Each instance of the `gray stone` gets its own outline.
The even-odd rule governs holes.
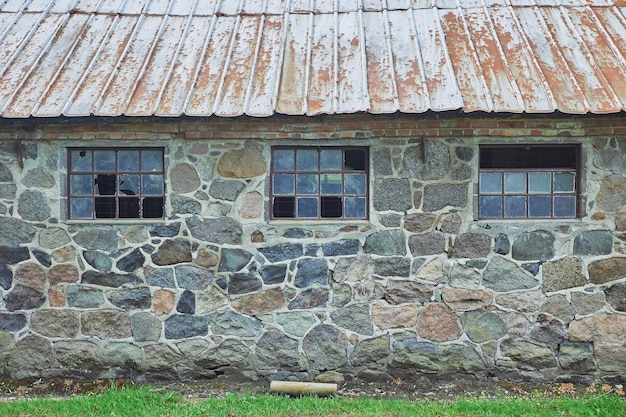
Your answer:
[[[0,264],[0,288],[7,290],[12,287],[13,275],[12,271],[5,265],[1,264]]]
[[[541,263],[525,263],[527,264],[522,264],[521,267],[525,270],[529,272],[534,276],[535,276],[539,273],[541,265]]]
[[[313,259],[302,259],[298,261],[296,274],[294,280],[294,285],[299,288],[305,288],[317,283],[323,285],[329,285],[329,273],[327,261],[324,259],[315,258]]]
[[[127,272],[132,272],[142,267],[145,261],[145,257],[139,249],[135,249],[127,255],[117,261],[117,267],[121,270]]]
[[[74,338],[78,335],[80,326],[78,313],[76,311],[52,309],[46,309],[34,312],[31,316],[31,328],[40,335],[52,338]]]
[[[456,207],[466,207],[468,198],[468,186],[466,183],[460,184],[429,184],[424,187],[423,205],[422,209],[426,212],[430,212],[437,211],[449,206]]]
[[[142,350],[137,346],[131,344],[118,342],[116,343],[106,343],[100,347],[100,356],[104,365],[107,365],[109,372],[114,371],[115,375],[119,375],[120,377],[132,374],[134,370],[138,370],[142,361]]]
[[[416,328],[419,335],[426,339],[437,342],[451,341],[459,338],[463,332],[459,319],[445,304],[435,302],[426,305],[422,310],[418,318]]]
[[[626,331],[626,315],[620,314],[612,314],[602,313],[572,321],[569,326],[569,340],[574,341],[605,342],[623,344]]]
[[[404,224],[404,228],[408,231],[414,233],[424,233],[430,231],[436,223],[438,216],[434,214],[430,213],[412,213],[405,216]]]
[[[37,190],[25,190],[20,196],[18,200],[18,206],[17,210],[22,219],[29,221],[44,221],[50,218],[51,213],[47,198],[43,194],[43,193]]]
[[[389,178],[385,179],[376,179],[373,184],[373,205],[375,210],[380,211],[389,211],[406,212],[412,207],[410,182],[406,179],[394,178]]]
[[[78,232],[74,237],[74,241],[80,246],[88,250],[100,250],[108,252],[114,252],[118,246],[118,238],[116,230],[112,229],[98,228],[89,228]]]
[[[283,232],[282,236],[289,239],[304,239],[309,238],[314,236],[313,232],[310,230],[305,229],[301,228],[289,228]]]
[[[55,249],[63,246],[67,244],[71,241],[66,231],[60,228],[47,228],[40,231],[39,236],[39,246],[46,249]]]
[[[594,354],[597,364],[598,369],[605,372],[624,376],[624,369],[626,369],[626,346],[622,344],[620,345],[602,343],[594,342],[593,344]]]
[[[563,369],[576,372],[582,372],[586,373],[595,370],[596,368],[593,356],[593,349],[591,343],[570,342],[565,340],[559,346],[559,350],[557,358],[560,365]]]
[[[406,239],[403,233],[399,230],[390,230],[373,233],[366,238],[366,239],[363,251],[367,253],[384,256],[391,256],[398,255],[402,256],[406,255]]]
[[[481,279],[481,275],[477,270],[472,267],[454,263],[450,271],[449,278],[449,282],[451,286],[455,287],[466,288],[472,289],[480,286]]]
[[[539,314],[536,322],[531,328],[529,334],[531,338],[547,344],[553,348],[556,348],[567,336],[567,332],[566,330],[560,321],[549,315],[543,314]]]
[[[485,364],[480,354],[471,346],[456,344],[449,345],[443,345],[439,347],[440,353],[441,373],[460,372],[472,373],[481,370],[485,369]]]
[[[288,309],[291,310],[300,309],[304,309],[321,308],[326,307],[329,300],[329,292],[327,289],[319,288],[309,288],[299,293],[298,296],[288,303]]]
[[[410,259],[403,257],[386,257],[382,258],[373,259],[373,266],[374,268],[373,273],[379,276],[385,276],[389,277],[393,276],[398,277],[409,277],[411,270],[411,263]]]
[[[159,340],[161,336],[162,323],[154,314],[145,312],[140,312],[132,315],[130,320],[132,336],[136,342],[155,342]]]
[[[498,254],[502,255],[506,255],[510,252],[511,246],[510,242],[507,235],[505,234],[499,234],[495,237],[494,242],[494,251]]]
[[[596,202],[598,209],[607,212],[618,212],[626,203],[626,176],[613,174],[615,175],[605,176],[601,183],[600,189],[597,195]]]
[[[529,290],[531,291],[513,292],[502,294],[496,296],[496,304],[509,310],[513,310],[519,312],[531,313],[535,312],[539,309],[542,302],[545,298],[545,295],[539,290]]]
[[[192,165],[185,163],[174,165],[170,170],[170,182],[173,191],[178,194],[184,194],[192,192],[199,188],[201,185],[201,180],[196,170]]]
[[[27,310],[36,309],[43,305],[46,299],[44,294],[34,289],[20,285],[15,285],[11,291],[4,297],[5,307],[7,311]]]
[[[98,308],[104,304],[104,297],[102,291],[77,285],[69,285],[66,289],[66,297],[68,306],[76,308]]]
[[[556,366],[556,361],[552,349],[543,345],[534,342],[518,339],[507,339],[501,343],[501,354],[513,360],[519,368],[527,370],[533,370],[538,369],[551,368]]]
[[[441,290],[441,295],[444,302],[454,311],[470,311],[482,309],[492,304],[493,299],[493,295],[490,291],[443,287]]]
[[[200,316],[184,314],[177,314],[169,317],[164,323],[164,333],[166,339],[182,339],[199,336],[207,336],[209,325],[207,316]]]
[[[217,369],[235,364],[239,364],[246,363],[251,353],[250,348],[240,341],[233,339],[227,339],[217,346],[206,349],[199,349],[196,344],[189,344],[189,347],[182,343],[178,344],[178,347],[185,356],[193,360],[196,366],[205,369]]]
[[[566,323],[571,322],[574,318],[576,313],[574,309],[570,303],[569,303],[564,295],[553,295],[555,296],[548,297],[546,301],[544,301],[540,308],[540,311],[546,313],[559,319]]]
[[[266,162],[260,150],[251,148],[230,150],[224,153],[218,162],[217,168],[219,173],[224,177],[231,178],[249,178],[263,175],[266,171]]]
[[[484,258],[489,254],[491,247],[491,237],[483,234],[473,233],[465,233],[456,237],[452,250],[452,256],[458,258]]]
[[[98,378],[103,366],[98,358],[98,346],[94,343],[86,341],[58,341],[53,344],[54,352],[56,359],[61,367],[70,372],[72,372],[71,376],[81,377],[83,378],[87,377]]]
[[[144,287],[140,288],[123,289],[108,291],[106,293],[107,299],[115,306],[123,310],[137,310],[150,309],[152,297],[148,288]]]
[[[554,257],[555,252],[554,245],[554,237],[550,232],[538,230],[539,231],[528,232],[522,233],[514,242],[512,248],[512,253],[513,259],[525,261],[532,260],[538,260],[545,261]]]
[[[378,146],[371,149],[372,157],[372,167],[377,176],[387,176],[393,174],[393,168],[392,166],[390,149],[387,147]]]
[[[176,371],[183,369],[189,369],[193,366],[179,353],[166,344],[151,344],[143,347],[145,359],[143,368],[146,370],[149,378],[168,380],[172,380],[181,376]]]
[[[603,292],[592,293],[580,292],[571,292],[571,304],[576,314],[583,316],[591,314],[596,312],[600,310],[605,307],[605,296]]]
[[[162,224],[154,225],[150,227],[149,232],[150,236],[156,237],[171,238],[176,236],[180,233],[181,223],[179,222],[175,222],[170,224]]]
[[[83,257],[88,264],[94,268],[100,271],[105,272],[109,272],[112,267],[112,260],[110,256],[102,252],[98,251],[83,251]]]
[[[259,320],[242,314],[237,313],[229,309],[212,312],[209,316],[209,322],[211,326],[212,333],[225,336],[248,337],[256,337],[262,334],[263,326]]]
[[[441,232],[453,234],[459,234],[462,222],[461,218],[457,214],[451,213],[453,214],[448,214],[443,216],[440,222],[439,229]]]
[[[611,307],[616,311],[622,312],[626,312],[626,283],[620,283],[616,284],[605,290],[606,300]]]
[[[483,274],[483,285],[498,292],[506,292],[521,289],[527,289],[535,287],[539,284],[537,280],[528,274],[514,263],[503,258],[499,257],[494,257],[489,263]]]
[[[385,330],[397,328],[407,328],[414,327],[417,321],[418,307],[414,304],[406,304],[399,306],[391,306],[377,303],[372,305],[372,319],[375,325],[381,330]]]
[[[244,189],[245,185],[238,181],[230,180],[225,180],[216,179],[212,183],[209,189],[209,195],[214,198],[220,200],[235,201],[240,194]]]
[[[193,237],[205,242],[220,244],[227,244],[238,245],[242,243],[242,228],[240,223],[233,219],[228,217],[223,217],[207,219],[203,219],[197,216],[194,216],[186,220],[187,227]]]
[[[402,159],[403,165],[398,175],[404,178],[416,178],[420,180],[435,180],[442,179],[448,171],[450,167],[450,152],[448,146],[444,143],[437,141],[427,140],[423,140],[422,143],[406,148]]]
[[[319,371],[332,370],[339,368],[347,363],[347,351],[349,344],[348,338],[344,332],[333,326],[325,324],[321,324],[310,330],[303,340],[302,347],[312,369]]]
[[[285,296],[281,288],[276,287],[268,290],[240,297],[232,301],[231,304],[232,308],[236,311],[248,315],[256,315],[269,313],[273,311],[285,309],[286,305]]]
[[[483,343],[492,340],[498,339],[506,335],[507,331],[506,323],[496,314],[490,311],[481,310],[479,311],[471,311],[463,314],[462,319],[463,327],[468,338],[475,343]]]
[[[30,254],[28,248],[24,247],[0,246],[0,264],[15,264],[30,258]]]
[[[136,284],[142,282],[135,274],[119,274],[111,272],[87,271],[81,276],[81,282],[84,284],[89,284],[112,287],[119,287],[128,284]]]
[[[161,266],[178,264],[192,261],[191,244],[189,241],[181,239],[173,239],[171,240],[166,240],[158,249],[156,253],[152,254],[152,262],[157,265]]]
[[[594,230],[590,231],[585,231],[575,237],[574,240],[573,250],[575,255],[606,255],[612,253],[613,241],[613,236],[611,231],[605,230]]]
[[[180,313],[187,314],[195,314],[195,295],[192,291],[186,290],[180,295],[176,310]]]
[[[2,216],[0,219],[0,246],[18,246],[22,244],[27,244],[32,242],[36,232],[35,228],[22,220],[11,217]],[[0,259],[3,258],[2,254],[4,250],[0,250]]]
[[[258,341],[255,348],[257,368],[261,369],[270,370],[280,369],[281,370],[299,370],[300,366],[299,341],[287,336],[276,330],[269,330]]]
[[[176,285],[174,280],[174,276],[173,269],[169,268],[155,268],[147,267],[143,269],[147,284],[151,286],[155,286],[165,288],[174,288]]]
[[[400,280],[389,280],[385,290],[384,299],[391,304],[395,304],[412,303],[422,305],[430,301],[433,296],[435,287],[431,285],[423,284],[414,281]]]
[[[421,235],[411,235],[408,242],[410,252],[414,256],[425,256],[445,253],[445,237],[443,233],[436,231]]]
[[[401,225],[402,217],[400,214],[394,213],[382,213],[384,214],[379,214],[378,217],[380,224],[385,227],[400,227]]]
[[[359,239],[347,239],[323,244],[322,247],[322,252],[324,256],[341,256],[354,255],[358,254],[361,246]]]
[[[13,182],[14,180],[13,176],[10,170],[5,164],[1,163],[0,164],[0,182]]]
[[[249,263],[253,256],[252,254],[244,250],[236,248],[222,248],[221,256],[218,268],[218,272],[236,272],[241,270]]]
[[[230,278],[228,285],[228,291],[229,295],[238,295],[251,293],[259,291],[262,289],[263,283],[261,279],[257,275],[253,273],[234,273]]]
[[[626,170],[626,156],[621,152],[617,152],[611,149],[604,149],[596,152],[593,161],[594,165],[599,168],[605,170],[609,171],[615,174],[623,174]]]
[[[176,280],[180,288],[191,290],[202,290],[207,289],[214,280],[214,276],[212,272],[204,268],[201,268],[189,265],[180,265],[175,267]]]
[[[362,340],[357,343],[350,357],[350,363],[354,366],[362,366],[371,367],[377,364],[385,365],[391,353],[390,344],[390,339],[389,335],[384,335],[378,337]]]
[[[439,371],[441,366],[439,349],[435,343],[419,341],[414,338],[406,338],[392,342],[393,357],[390,363],[390,368],[403,368],[418,369],[422,372],[430,373]]]
[[[32,378],[40,377],[46,371],[54,367],[55,365],[54,353],[50,344],[47,340],[41,337],[33,335],[29,335],[16,342],[6,362],[6,367],[11,377],[15,379]]]
[[[583,265],[581,260],[573,255],[550,262],[546,262],[543,266],[543,281],[542,288],[544,292],[550,292],[559,290],[584,286],[587,282],[583,270]]]
[[[595,261],[589,264],[588,271],[590,282],[596,284],[603,284],[626,277],[626,258],[621,258],[613,257],[611,258],[603,259]]]
[[[10,313],[0,312],[0,333],[5,332],[18,332],[26,326],[27,322],[25,315],[20,313]]]
[[[287,264],[279,264],[277,265],[265,265],[260,268],[260,273],[264,284],[267,285],[279,284],[285,281],[287,270]]]
[[[0,183],[0,198],[9,199],[14,199],[17,193],[17,189],[16,185],[12,183],[8,184],[4,184]]]
[[[196,215],[200,215],[202,211],[202,204],[195,199],[190,197],[173,194],[170,198],[170,203],[172,207],[172,212],[176,214],[180,214],[182,215],[187,214]]]
[[[455,154],[459,159],[463,161],[468,162],[472,160],[474,156],[474,151],[472,148],[468,147],[456,147],[455,150]]]
[[[336,310],[331,313],[331,318],[334,324],[341,328],[363,335],[373,335],[373,324],[369,310],[370,308],[369,303],[356,303]]]
[[[52,260],[50,255],[49,254],[38,249],[32,249],[32,254],[39,263],[43,266],[49,268],[52,264]]]
[[[303,255],[303,248],[301,244],[283,243],[285,244],[281,244],[262,248],[258,248],[258,250],[269,262],[274,263],[293,259],[297,259]]]
[[[32,169],[25,173],[21,181],[21,183],[27,187],[32,188],[44,188],[48,189],[54,187],[56,184],[55,178],[47,171],[41,167],[36,168]]]
[[[125,339],[131,336],[130,318],[126,312],[115,310],[103,310],[94,311],[86,311],[81,314],[81,329],[83,334],[87,336],[94,336],[104,340],[113,339]]]
[[[276,323],[282,326],[284,331],[289,334],[299,337],[303,336],[318,322],[314,314],[308,311],[289,311],[291,312],[277,313],[276,316]]]
[[[343,258],[338,260],[333,271],[332,278],[335,282],[342,282],[346,281],[353,282],[359,282],[370,277],[373,272],[373,262],[371,257],[366,255],[364,256],[358,256],[354,258]]]

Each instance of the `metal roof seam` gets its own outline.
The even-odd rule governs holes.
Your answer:
[[[307,44],[305,62],[304,87],[303,94],[303,98],[301,106],[301,114],[308,114],[308,107],[309,91],[311,71],[312,45],[314,30],[314,17],[313,13],[309,13],[309,35],[307,39]]]
[[[363,102],[359,110],[363,111],[371,108],[371,98],[369,92],[367,81],[367,66],[365,48],[365,43],[366,41],[364,31],[364,25],[363,12],[362,10],[357,13],[359,25],[359,36],[360,40],[359,44],[360,48],[361,72],[361,85],[363,93]]]
[[[241,23],[242,18],[239,14],[236,18],[235,25],[231,35],[230,44],[222,70],[217,91],[214,97],[214,101],[213,106],[209,114],[205,114],[208,116],[218,113],[221,102],[222,96],[224,89],[224,85],[229,69],[230,64],[232,60],[233,51],[234,51],[237,40],[237,34],[239,30]]]
[[[258,61],[260,57],[259,51],[260,51],[263,32],[265,25],[265,21],[266,17],[263,15],[261,18],[258,29],[253,62],[251,68],[251,73],[250,78],[248,81],[248,85],[246,88],[246,92],[244,96],[244,102],[242,106],[242,112],[249,115],[249,106],[251,99],[252,91],[252,87],[255,80],[255,75],[258,64]]]
[[[331,105],[333,112],[339,112],[339,44],[339,13],[334,13],[334,25],[333,48],[333,94],[332,92],[333,101]]]
[[[287,32],[288,34],[289,18],[290,14],[285,10],[283,20],[281,49],[279,52],[279,57],[277,66],[276,71],[276,75],[274,88],[274,92],[272,96],[273,102],[271,106],[272,112],[276,112],[277,108],[280,88],[282,76],[282,69],[287,47],[286,46]]]
[[[425,96],[424,100],[428,102],[427,108],[431,108],[431,95],[427,85],[426,72],[423,53],[418,33],[417,24],[415,18],[415,9],[411,9],[409,14],[412,24],[413,29],[415,29],[414,45],[415,45],[417,56],[416,58],[419,66],[420,72],[420,79],[422,86],[422,91],[424,92]],[[400,106],[397,107],[400,109]]]
[[[394,109],[400,109],[400,104],[397,81],[397,74],[394,63],[392,42],[391,41],[391,34],[389,24],[390,26],[388,11],[384,10],[383,13],[384,30],[387,35],[386,37],[387,43],[387,49],[389,57],[391,77],[392,83],[392,92],[394,104]],[[369,109],[372,107],[371,102],[367,109]],[[366,85],[365,91],[369,91]]]

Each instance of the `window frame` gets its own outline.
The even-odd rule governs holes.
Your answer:
[[[161,221],[165,219],[166,202],[165,153],[165,146],[95,146],[69,146],[65,148],[67,173],[66,178],[66,194],[65,215],[67,220],[73,222],[113,222],[117,223],[128,221]],[[98,151],[111,151],[115,153],[114,161],[115,169],[97,169],[94,153]],[[90,193],[73,193],[72,182],[72,176],[91,176],[93,182]],[[71,205],[79,199],[91,199],[91,217],[73,217]],[[157,151],[161,154],[158,158],[160,169],[142,169],[142,152]],[[120,151],[137,151],[136,167],[129,169],[120,169]],[[144,176],[161,175],[160,193],[143,192]],[[72,155],[76,152],[91,152],[90,168],[75,167],[72,162]],[[138,176],[137,192],[127,189],[120,189],[119,176]],[[104,176],[101,184],[113,177],[114,184],[112,192],[102,193],[98,181],[100,176]],[[149,207],[156,215],[154,216],[144,217],[144,210]],[[113,215],[97,217],[98,206],[104,213]],[[151,206],[145,205],[145,201],[152,201]],[[124,200],[126,204],[119,204]],[[133,215],[136,209],[137,215]]]
[[[577,143],[515,144],[479,144],[478,172],[476,200],[476,220],[534,221],[573,220],[581,219],[582,214],[582,167],[581,163],[582,157],[581,145]],[[517,161],[512,158],[501,164],[508,166],[494,167],[483,167],[483,151],[490,149],[505,149],[518,151],[523,148],[527,150],[538,151],[542,148],[553,151],[567,149],[572,155],[573,161],[568,162],[568,157],[552,162],[541,161],[533,165],[543,165],[541,166],[524,166],[526,161]],[[505,173],[525,173],[525,187],[523,192],[505,192]],[[530,192],[530,176],[537,173],[550,173],[550,192]],[[521,197],[525,198],[525,216],[506,216],[505,197]],[[499,192],[482,192],[482,175],[486,173],[501,173],[501,187]],[[531,207],[530,201],[531,197],[550,197],[550,215],[530,215]],[[500,217],[482,215],[481,205],[482,197],[489,197],[500,198]],[[557,214],[554,201],[555,197],[574,197],[574,212],[572,216]],[[574,175],[572,191],[556,191],[554,175],[557,173],[568,173]],[[516,163],[521,166],[509,166]]]
[[[270,173],[269,180],[269,219],[279,221],[311,221],[315,222],[350,221],[368,221],[370,214],[370,174],[369,147],[363,146],[312,146],[300,145],[294,146],[279,145],[271,147]],[[298,193],[297,184],[297,174],[316,174],[320,176],[326,174],[341,174],[341,192],[323,194],[321,180],[318,176],[317,193]],[[321,152],[325,150],[340,150],[342,157],[341,170],[324,170],[321,165]],[[297,154],[298,150],[310,151],[315,149],[318,158],[317,169],[306,169],[298,170]],[[345,217],[345,197],[364,198],[364,217]],[[298,197],[305,198],[317,198],[317,216],[298,217]],[[345,184],[346,175],[361,174],[365,175],[364,193],[346,193]],[[275,176],[281,174],[294,175],[293,193],[275,193],[274,184]],[[294,165],[293,169],[279,170],[275,168],[276,151],[293,151],[293,157]],[[278,216],[275,212],[275,204],[276,198],[293,199],[293,216]],[[346,151],[358,151],[363,152],[363,169],[351,169],[346,166]],[[330,206],[335,205],[337,197],[341,202],[341,216],[324,216],[322,207],[325,203]]]

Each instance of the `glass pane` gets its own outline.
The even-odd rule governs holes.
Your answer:
[[[70,193],[73,195],[92,195],[93,189],[93,179],[91,175],[71,175],[70,180]]]
[[[362,197],[345,197],[345,218],[366,218],[366,199]]]
[[[95,165],[95,171],[115,171],[116,167],[115,160],[115,151],[111,150],[98,150],[94,151]]]
[[[366,174],[346,174],[344,177],[344,194],[366,194]]]
[[[140,192],[139,184],[140,184],[140,175],[119,175],[119,195],[138,195]]]
[[[83,150],[72,150],[71,153],[71,172],[84,171],[92,172],[92,152]]]
[[[318,181],[318,174],[297,174],[297,194],[318,194],[319,190]]]
[[[506,194],[519,193],[526,193],[526,173],[522,172],[506,172],[504,175],[504,190]]]
[[[346,170],[364,171],[366,163],[365,158],[365,151],[361,149],[349,149],[344,151],[345,167]]]
[[[551,193],[551,174],[548,172],[529,172],[529,193],[534,194]]]
[[[479,200],[479,216],[482,218],[502,218],[502,198],[498,196],[481,196]]]
[[[554,175],[554,192],[572,192],[575,190],[574,185],[575,181],[574,180],[575,178],[574,173],[566,172],[555,172]]]
[[[510,197],[504,197],[504,217],[513,218],[526,217],[526,197],[522,196],[514,196]]]
[[[551,217],[551,204],[552,204],[550,196],[529,196],[529,217]]]
[[[117,188],[117,183],[116,185],[117,177],[115,174],[98,174],[95,178],[95,183],[97,187],[96,194],[101,195],[114,195]]]
[[[119,197],[119,218],[139,218],[140,213],[139,206],[139,197]]]
[[[162,195],[164,193],[163,182],[163,175],[142,175],[142,194]]]
[[[143,218],[163,218],[163,197],[152,197],[150,198],[146,198],[143,200],[142,215]]]
[[[93,210],[92,205],[92,198],[71,198],[70,217],[72,219],[88,219],[92,218],[92,214]]]
[[[295,217],[295,202],[293,197],[275,197],[273,204],[273,213],[274,217],[279,218],[291,218]]]
[[[141,162],[142,166],[141,168],[143,172],[150,171],[163,172],[163,153],[159,150],[145,150],[141,152]]]
[[[321,174],[321,194],[341,194],[342,186],[342,174]]]
[[[297,160],[297,171],[318,171],[318,150],[309,150],[299,149],[296,156]]]
[[[321,218],[338,218],[342,217],[342,201],[341,197],[321,197]]]
[[[576,217],[576,196],[554,196],[554,217]]]
[[[295,178],[294,174],[277,174],[273,176],[273,194],[294,194],[295,190],[294,182]]]
[[[303,218],[317,218],[318,216],[317,212],[318,206],[318,202],[317,198],[305,197],[307,198],[297,198],[297,202],[298,216],[296,217]]]
[[[275,171],[292,171],[295,169],[294,150],[274,150],[274,158],[273,162]]]
[[[493,172],[486,172],[480,174],[480,194],[498,194],[502,193],[502,177],[501,173]]]
[[[342,150],[321,150],[320,155],[321,166],[321,170],[326,170],[337,171],[342,170],[343,166],[342,161]]]
[[[119,171],[139,171],[139,150],[119,150]]]
[[[115,218],[117,213],[116,197],[95,197],[95,218]]]

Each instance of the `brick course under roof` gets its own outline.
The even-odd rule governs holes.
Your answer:
[[[131,0],[0,0],[0,112],[4,118],[79,116],[250,116],[339,114],[361,112],[379,114],[458,110],[506,113],[617,113],[626,109],[626,1],[528,0]]]

